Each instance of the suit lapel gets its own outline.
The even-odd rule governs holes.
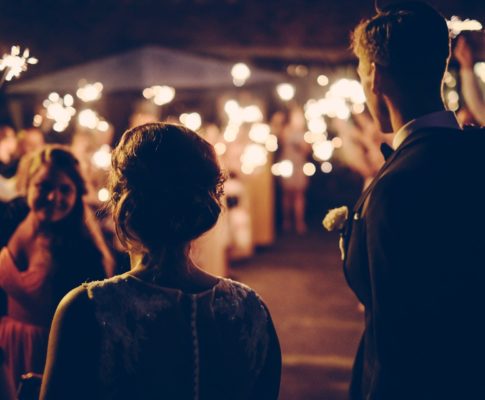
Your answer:
[[[358,219],[360,218],[364,204],[377,183],[385,174],[388,170],[390,166],[403,150],[408,148],[413,145],[434,135],[443,134],[444,128],[428,128],[430,127],[418,130],[406,138],[399,148],[392,153],[381,168],[371,183],[361,195],[357,201],[353,209],[353,218]],[[458,133],[462,131],[455,129],[449,129],[449,131],[455,131]]]
[[[396,158],[401,149],[397,149],[399,150],[394,151],[386,161],[378,172],[376,176],[369,185],[363,192],[357,201],[353,209],[354,213],[359,213],[367,198],[380,178],[381,178],[392,163]]]

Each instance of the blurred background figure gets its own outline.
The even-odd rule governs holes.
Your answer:
[[[49,328],[55,310],[61,298],[71,289],[88,280],[102,279],[112,274],[113,261],[94,219],[83,199],[86,192],[85,183],[80,171],[79,164],[70,151],[63,147],[51,145],[28,155],[22,172],[26,174],[25,179],[19,180],[26,186],[20,190],[27,195],[0,205],[0,223],[2,228],[0,232],[0,287],[6,294],[6,310],[0,320],[0,345],[5,355],[5,368],[14,387],[18,386],[21,375],[29,372],[42,373],[44,366]]]
[[[485,125],[485,99],[474,71],[474,59],[471,47],[464,36],[460,36],[457,40],[457,43],[454,50],[454,55],[460,65],[460,73],[462,89],[467,108],[473,117],[474,120],[480,125]],[[465,115],[461,115],[464,120],[470,123],[471,119]]]
[[[20,131],[18,134],[18,158],[20,158],[24,155],[33,152],[42,148],[45,144],[45,140],[43,132],[39,129],[34,127],[30,127]]]
[[[282,193],[283,223],[283,231],[288,232],[293,230],[300,234],[307,232],[307,226],[305,220],[305,210],[306,202],[305,195],[308,184],[308,177],[304,174],[303,167],[306,162],[311,150],[310,146],[304,141],[304,136],[306,129],[306,121],[303,110],[300,106],[295,103],[291,103],[286,111],[282,114],[275,114],[272,125],[276,127],[280,126],[279,145],[280,143],[280,161],[289,161],[292,166],[292,173],[282,177],[281,181]]]
[[[218,220],[212,228],[193,241],[190,252],[191,257],[196,264],[200,266],[203,270],[215,275],[226,277],[229,275],[228,262],[228,256],[227,251],[229,243],[228,220],[227,208],[222,210]],[[214,124],[208,124],[197,133],[212,145],[218,142],[221,136],[218,127]]]
[[[344,143],[340,151],[342,162],[347,165],[364,179],[363,190],[367,187],[375,176],[385,161],[384,157],[380,149],[381,143],[392,144],[394,134],[382,134],[377,127],[371,118],[367,113],[354,114],[352,119],[347,120],[336,118],[332,120],[331,126]]]
[[[7,125],[2,125],[4,126],[0,126],[0,175],[6,178],[11,178],[15,174],[16,166],[16,157],[15,157],[17,150],[17,140],[15,132],[13,128]]]
[[[17,147],[17,139],[14,129],[7,125],[0,126],[0,201],[5,201],[9,200],[15,196],[15,182],[12,178],[15,174],[17,168],[18,160],[16,157]]]

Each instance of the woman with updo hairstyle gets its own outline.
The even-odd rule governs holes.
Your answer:
[[[54,318],[44,379],[40,399],[196,399],[219,400],[278,399],[282,354],[268,308],[254,291],[241,283],[208,274],[196,266],[189,257],[190,243],[212,227],[220,214],[224,178],[212,146],[198,135],[185,127],[162,123],[150,123],[126,131],[112,156],[111,183],[111,208],[118,236],[130,255],[131,271],[104,281],[85,284],[69,293],[62,301]]]
[[[0,289],[6,296],[6,306],[0,319],[0,347],[3,351],[5,368],[12,387],[18,387],[22,375],[30,372],[40,374],[44,368],[49,330],[56,307],[62,298],[71,290],[86,281],[104,279],[113,268],[111,256],[98,227],[83,198],[86,192],[84,180],[80,172],[78,161],[66,147],[51,145],[28,155],[24,164],[22,181],[25,185],[21,191],[26,194],[0,206]]]

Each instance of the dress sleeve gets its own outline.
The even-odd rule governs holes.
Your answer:
[[[56,311],[50,332],[46,366],[40,396],[40,400],[60,400],[65,399],[78,400],[90,398],[99,398],[99,386],[97,378],[100,337],[99,327],[95,315],[94,304],[89,298],[86,287],[81,286],[68,293],[61,302]]]
[[[20,272],[17,268],[7,247],[3,247],[0,251],[0,288],[4,289],[7,292],[11,290],[15,290],[19,283],[19,272]]]

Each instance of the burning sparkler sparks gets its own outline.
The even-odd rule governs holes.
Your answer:
[[[10,54],[4,54],[0,60],[0,71],[4,71],[0,81],[0,87],[5,81],[9,81],[20,76],[21,73],[27,70],[29,64],[37,64],[38,60],[34,57],[30,57],[30,52],[28,48],[24,50],[22,54],[19,46],[12,46]]]
[[[458,36],[461,32],[466,31],[478,31],[482,30],[482,25],[479,21],[467,19],[463,20],[456,16],[452,16],[450,20],[447,20],[447,24],[452,36],[454,37]]]

